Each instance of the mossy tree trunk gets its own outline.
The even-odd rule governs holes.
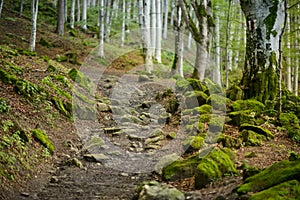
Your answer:
[[[275,99],[278,93],[279,83],[279,77],[280,69],[279,64],[281,45],[280,45],[286,13],[284,0],[241,0],[240,3],[246,18],[247,26],[247,36],[246,53],[244,70],[241,84],[244,91],[244,99],[254,98],[259,101],[263,102],[276,100]]]

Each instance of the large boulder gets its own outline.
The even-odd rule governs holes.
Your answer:
[[[195,187],[196,189],[200,189],[206,186],[206,185],[214,180],[221,178],[225,174],[236,174],[237,172],[231,157],[233,153],[228,149],[226,149],[214,148],[214,149],[202,158],[199,164],[196,169],[195,176]]]

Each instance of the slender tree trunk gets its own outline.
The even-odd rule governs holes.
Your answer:
[[[123,47],[125,42],[125,38],[126,24],[126,15],[127,17],[126,12],[126,2],[127,1],[123,0],[122,7],[122,26],[121,41],[121,47]]]
[[[77,17],[76,21],[79,22],[80,22],[81,18],[81,1],[79,0],[77,0],[77,11],[76,15],[77,13]]]
[[[247,41],[245,62],[243,76],[241,84],[244,92],[244,99],[254,98],[261,102],[274,101],[278,93],[279,78],[280,64],[279,66],[280,56],[280,43],[283,30],[282,28],[284,24],[285,14],[285,3],[281,0],[277,1],[269,0],[255,0],[251,2],[244,0],[240,0],[241,6],[246,18],[247,24]]]
[[[87,29],[87,0],[83,0],[82,11],[82,28],[85,32]]]
[[[65,22],[68,22],[68,0],[64,0],[64,18]]]
[[[173,27],[174,25],[174,20],[176,5],[176,1],[178,0],[171,0],[171,13],[170,26]]]
[[[158,63],[161,63],[161,48],[162,32],[162,19],[161,10],[162,4],[161,0],[156,0],[156,7],[157,5],[156,14],[157,12],[156,17],[157,26],[156,31],[156,39],[155,58]]]
[[[23,14],[24,0],[21,0],[20,3],[20,16],[24,15]],[[0,16],[1,14],[1,7],[0,9]],[[2,0],[2,1],[3,1],[4,0]]]
[[[149,73],[153,72],[152,71],[152,53],[151,36],[151,31],[150,27],[151,23],[150,17],[151,1],[152,0],[145,0],[144,3],[144,21],[145,27],[144,31],[145,45],[144,51],[145,59],[145,70]]]
[[[226,40],[225,44],[226,42],[225,49],[225,74],[226,72],[225,80],[226,78],[225,82],[226,88],[228,88],[229,82],[228,83],[229,79],[229,72],[230,68],[229,63],[229,43],[230,37],[229,39],[230,31],[230,20],[231,6],[232,2],[233,1],[229,0],[228,5],[227,15],[226,24]]]
[[[1,0],[0,5],[0,17],[1,17],[3,6],[4,0]]]
[[[32,26],[30,42],[29,49],[32,53],[33,52],[35,51],[36,43],[36,27],[37,23],[38,7],[39,1],[37,0],[31,0],[31,8],[32,22]]]
[[[70,19],[70,28],[73,29],[74,29],[75,17],[75,6],[76,0],[72,0],[71,4]]]
[[[152,0],[151,3],[151,35],[152,47],[151,45],[153,56],[152,54],[153,58],[155,56],[156,42],[156,35],[157,29],[156,14],[157,16],[156,9],[157,9],[156,4],[156,0]]]
[[[215,15],[215,65],[213,68],[213,82],[221,86],[221,56],[220,39],[220,20],[217,12]],[[217,10],[220,8],[217,6],[215,6],[215,10]]]
[[[99,23],[100,21],[99,26],[99,40],[98,55],[100,58],[104,58],[104,0],[99,0]]]
[[[105,24],[106,26],[105,31],[106,29],[105,33],[104,38],[105,36],[105,42],[109,43],[110,41],[110,35],[112,20],[113,10],[113,6],[114,0],[107,0],[106,5],[106,12],[105,12],[106,14],[105,19],[106,23]]]
[[[91,0],[91,7],[96,7],[96,0]]]
[[[174,18],[175,38],[175,53],[172,68],[172,74],[178,74],[182,77],[184,76],[183,73],[183,55],[184,47],[183,49],[184,39],[184,32],[186,25],[184,21],[183,19],[182,21],[182,14],[180,6],[176,3],[175,11],[176,11]]]
[[[64,11],[64,5],[65,1],[63,0],[59,0],[58,2],[57,13],[58,17],[57,15],[57,21],[56,30],[55,32],[60,35],[63,36],[64,34],[64,26],[65,22],[64,19],[65,21],[64,14],[65,14]]]
[[[167,39],[168,29],[168,18],[169,14],[168,16],[169,4],[169,0],[165,0],[164,9],[164,22],[163,26],[164,24],[163,33],[163,38],[166,39]]]
[[[287,35],[287,53],[288,54],[287,58],[286,75],[286,82],[287,90],[292,91],[292,74],[291,65],[292,61],[291,54],[291,37],[289,37],[290,33],[290,16],[287,12],[287,15],[286,30],[288,34]]]

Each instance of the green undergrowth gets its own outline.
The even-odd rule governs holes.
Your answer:
[[[34,139],[35,139],[39,142],[46,148],[47,148],[52,155],[54,152],[54,146],[50,139],[48,138],[47,134],[43,131],[39,129],[35,129],[31,131],[31,133]]]

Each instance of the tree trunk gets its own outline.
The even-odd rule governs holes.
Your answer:
[[[2,11],[4,0],[1,0],[0,5],[0,16],[1,18]]]
[[[188,4],[186,0],[179,0],[182,10],[184,19],[186,22],[189,29],[192,33],[193,37],[197,44],[197,52],[196,56],[194,72],[193,73],[193,77],[202,81],[204,79],[206,67],[208,66],[209,60],[209,51],[211,32],[211,28],[215,25],[213,24],[212,9],[212,4],[210,0],[205,0],[200,2],[196,2],[195,0],[191,1],[191,5],[193,8],[195,15],[198,22],[199,22],[197,27],[187,9],[188,8]],[[201,9],[199,12],[199,8]]]
[[[24,0],[21,0],[20,3],[20,16],[24,15],[23,14]],[[3,8],[0,8],[0,17],[1,15],[1,9]],[[0,2],[2,3],[3,0]],[[2,7],[1,4],[0,7]]]
[[[213,67],[212,81],[217,84],[220,85],[221,85],[221,71],[220,73],[221,65],[221,56],[220,39],[220,20],[218,14],[219,13],[216,13],[214,18],[215,20],[215,50],[215,64]],[[215,10],[217,10],[220,8],[217,6],[215,6]]]
[[[163,38],[166,39],[167,39],[168,27],[168,14],[169,4],[169,0],[165,0],[164,11],[164,21],[163,34]]]
[[[244,98],[247,99],[254,98],[259,101],[263,102],[276,100],[275,99],[278,93],[279,79],[279,68],[280,46],[280,40],[282,35],[285,16],[285,5],[283,0],[274,1],[272,0],[256,0],[252,1],[244,0],[240,0],[241,6],[246,18],[247,24],[247,38],[246,53],[243,77],[241,83],[244,93]]]
[[[77,11],[76,15],[77,13],[77,17],[76,21],[79,22],[80,22],[81,16],[81,1],[79,0],[77,0]]]
[[[292,91],[292,74],[291,63],[292,58],[291,57],[291,37],[289,37],[290,33],[290,16],[287,12],[286,32],[288,33],[287,36],[287,40],[286,38],[287,44],[286,42],[287,50],[287,58],[286,75],[286,82],[287,90]]]
[[[72,0],[71,4],[70,19],[70,28],[73,29],[74,29],[75,17],[75,6],[76,0]]]
[[[123,0],[122,7],[122,25],[121,40],[121,47],[123,47],[124,46],[125,38],[126,22],[126,15],[127,17],[126,12],[126,2],[127,1]]]
[[[82,28],[85,32],[87,29],[87,0],[83,0],[82,11]]]
[[[64,25],[65,21],[64,14],[64,7],[65,9],[64,5],[65,1],[63,0],[59,0],[58,2],[57,13],[58,17],[57,15],[57,21],[56,30],[55,32],[60,35],[64,35]]]
[[[65,22],[68,22],[68,0],[64,0],[64,18]]]
[[[145,65],[145,70],[149,73],[151,73],[152,69],[152,52],[151,39],[151,35],[150,22],[151,24],[150,16],[151,0],[145,0],[144,3],[144,26],[145,24],[144,31],[145,45],[144,49]]]
[[[161,48],[162,32],[162,21],[161,8],[162,4],[161,0],[156,0],[156,5],[157,7],[156,12],[157,10],[156,19],[157,26],[156,31],[156,39],[155,58],[158,63],[161,63]]]
[[[184,77],[183,72],[183,53],[184,49],[183,47],[184,41],[184,37],[185,23],[181,16],[182,14],[180,6],[177,4],[175,8],[176,12],[174,18],[175,37],[175,53],[172,68],[172,74],[178,74],[182,77]]]
[[[32,26],[30,42],[29,49],[32,53],[33,52],[35,51],[36,43],[36,29],[37,21],[38,9],[38,5],[39,1],[37,0],[31,0],[31,8],[32,22]]]
[[[107,0],[106,4],[105,21],[106,28],[104,29],[106,30],[104,36],[105,41],[108,43],[109,43],[110,39],[110,33],[112,21],[113,9],[113,2],[114,4],[113,0]]]
[[[99,0],[99,40],[98,55],[100,58],[104,58],[104,0]]]
[[[152,35],[151,40],[152,44],[151,45],[153,56],[152,54],[153,58],[155,56],[156,42],[156,31],[157,27],[156,16],[157,15],[156,10],[157,9],[156,4],[156,0],[151,0],[151,37]]]

